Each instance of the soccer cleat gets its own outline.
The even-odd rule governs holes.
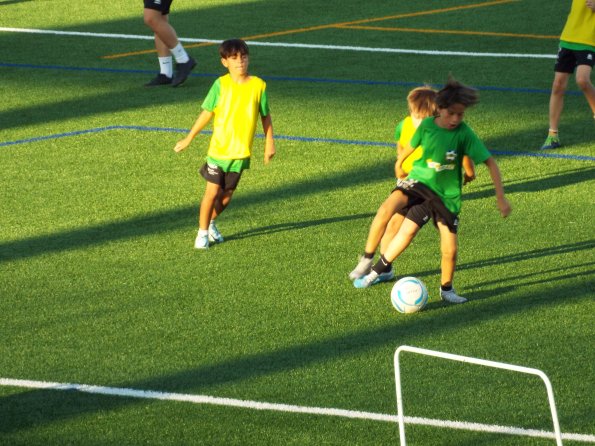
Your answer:
[[[379,274],[374,284],[390,281],[394,279],[395,278],[395,274],[392,268],[389,271]]]
[[[349,275],[350,280],[355,280],[364,276],[370,272],[373,264],[373,259],[369,259],[363,256],[360,256],[357,266],[355,268]]]
[[[182,84],[186,80],[190,73],[194,68],[197,65],[196,60],[191,57],[186,63],[178,63],[176,66],[176,72],[174,75],[172,82],[172,87],[176,87]]]
[[[561,144],[557,135],[555,136],[549,135],[546,139],[544,143],[541,147],[540,150],[544,150],[555,149],[561,147]]]
[[[448,290],[450,291],[445,291],[440,288],[440,293],[441,299],[447,302],[455,304],[459,304],[467,302],[467,299],[461,296],[457,295],[454,289]]]
[[[208,241],[210,242],[217,243],[221,243],[225,240],[221,234],[216,226],[214,221],[212,221],[209,226],[208,231]]]
[[[208,249],[209,247],[209,239],[207,234],[204,235],[198,234],[195,240],[194,248],[197,249]]]
[[[353,281],[353,283],[354,287],[359,288],[367,288],[377,283],[378,276],[380,276],[376,272],[372,270],[370,273]]]
[[[157,76],[147,83],[143,85],[146,87],[151,87],[165,85],[170,85],[172,82],[172,78],[166,76],[166,75],[162,74],[158,74]]]

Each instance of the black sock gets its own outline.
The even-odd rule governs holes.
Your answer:
[[[370,253],[366,252],[364,252],[364,258],[369,259],[373,259],[374,255],[374,252]]]
[[[392,268],[392,262],[388,262],[384,256],[385,255],[381,255],[377,263],[372,268],[377,274],[381,274],[388,271]]]
[[[452,284],[450,285],[441,285],[441,290],[444,291],[449,291],[453,289]]]

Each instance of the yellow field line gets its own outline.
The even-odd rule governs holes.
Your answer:
[[[456,11],[466,9],[490,6],[521,1],[519,0],[493,0],[485,2],[468,5],[459,6],[409,13],[405,13],[375,18],[363,19],[353,21],[307,27],[268,33],[242,37],[243,40],[253,40],[284,35],[301,33],[326,29],[355,25],[363,23],[367,23],[426,15]],[[102,58],[111,59],[151,53],[157,52],[154,48],[150,50],[145,50],[102,56]],[[212,43],[199,43],[195,44],[185,45],[186,48],[190,48],[216,45]]]
[[[360,25],[344,25],[335,27],[345,29],[371,30],[378,31],[388,31],[407,32],[428,33],[450,34],[467,35],[473,35],[488,36],[507,37],[530,38],[539,39],[559,39],[560,35],[544,35],[524,34],[510,33],[488,32],[477,31],[447,30],[424,29],[416,28],[388,27],[362,26]]]

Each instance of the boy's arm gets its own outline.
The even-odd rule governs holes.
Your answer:
[[[413,153],[414,149],[409,143],[406,147],[401,147],[401,150],[397,149],[398,153],[397,161],[395,167],[395,173],[397,178],[403,178],[407,177],[407,173],[403,172],[402,165],[403,161],[412,153]]]
[[[269,163],[271,159],[275,156],[276,152],[274,141],[273,133],[272,120],[270,112],[268,115],[261,118],[264,133],[265,137],[265,142],[264,161],[265,165]]]
[[[462,164],[464,172],[464,185],[476,179],[475,167],[474,163],[469,156],[465,155],[464,154]]]
[[[395,177],[398,178],[399,178],[398,173],[398,163],[399,157],[403,151],[404,149],[400,142],[398,141],[397,140],[396,147],[396,151],[397,157],[395,163]]]
[[[512,209],[510,204],[505,197],[504,190],[502,182],[501,175],[497,164],[493,157],[489,157],[485,162],[485,163],[489,170],[495,190],[497,202],[502,217],[507,217],[511,213]]]
[[[174,152],[179,152],[187,148],[196,136],[207,124],[213,116],[213,112],[205,110],[203,110],[198,117],[195,123],[185,138],[177,142],[174,148]]]

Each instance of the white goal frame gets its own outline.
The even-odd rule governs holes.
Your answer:
[[[466,363],[507,370],[528,374],[535,375],[541,378],[545,384],[550,407],[551,414],[553,421],[555,439],[558,446],[562,446],[562,439],[557,412],[554,399],[553,389],[549,378],[540,370],[521,366],[469,357],[420,348],[404,345],[396,349],[394,356],[394,362],[397,404],[397,415],[399,427],[400,446],[406,446],[405,427],[405,419],[403,407],[403,400],[400,373],[399,357],[400,353],[405,351],[412,353]]]

